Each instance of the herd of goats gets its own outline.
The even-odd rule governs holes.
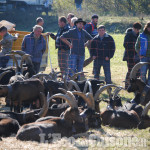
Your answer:
[[[134,92],[135,95],[133,101],[136,103],[127,102],[122,104],[120,95],[118,95],[121,90],[125,90],[121,86],[117,86],[113,84],[107,84],[106,86],[104,81],[94,79],[90,79],[82,81],[77,81],[77,77],[81,72],[75,74],[68,80],[58,78],[60,73],[53,71],[49,74],[39,73],[40,74],[35,74],[30,56],[24,52],[20,51],[12,51],[9,55],[15,61],[16,67],[0,68],[0,97],[5,97],[5,101],[9,102],[10,112],[0,112],[0,141],[4,137],[8,137],[12,134],[16,134],[16,139],[24,141],[35,141],[40,142],[40,134],[44,132],[47,136],[44,138],[50,141],[48,134],[53,133],[60,133],[62,137],[69,137],[75,134],[86,132],[90,128],[100,128],[101,124],[116,127],[128,129],[136,128],[143,129],[150,127],[150,117],[147,115],[150,108],[150,87],[147,85],[136,76],[137,71],[144,65],[149,63],[137,63],[132,70],[130,76],[130,84],[127,90],[129,92]],[[108,107],[103,111],[100,110],[100,101],[106,101],[110,107]],[[109,98],[109,100],[105,100],[100,97],[101,93],[106,90]],[[19,64],[16,58],[16,54],[21,56],[21,60]],[[27,111],[22,111],[25,106],[31,108]],[[112,93],[111,88],[115,88]]]

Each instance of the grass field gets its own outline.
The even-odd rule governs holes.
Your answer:
[[[96,129],[89,129],[89,131],[84,134],[76,135],[72,140],[70,139],[63,138],[59,140],[52,144],[44,143],[46,144],[41,144],[34,142],[24,142],[18,141],[14,138],[16,137],[3,138],[3,140],[0,144],[0,150],[5,150],[3,149],[12,150],[18,150],[23,149],[30,150],[34,149],[35,150],[58,150],[56,149],[63,150],[70,150],[75,149],[88,150],[86,149],[93,150],[102,150],[106,149],[117,150],[122,150],[126,149],[126,150],[130,149],[131,150],[135,149],[144,150],[149,150],[150,148],[150,128],[144,129],[145,130],[131,129],[126,130],[124,129],[116,128],[112,128],[105,126],[100,127],[102,128]],[[124,53],[123,43],[124,35],[120,34],[114,34],[112,35],[116,43],[116,51],[114,56],[112,60],[111,61],[111,65],[112,79],[113,83],[117,85],[124,86],[124,83],[122,82],[125,78],[126,72],[127,71],[126,62],[122,62],[123,51]],[[54,42],[51,38],[50,41],[50,51],[52,62],[53,69],[54,68],[58,68],[57,57],[57,52],[54,47]],[[125,91],[123,91],[119,94],[122,96],[123,101],[133,98],[133,94],[130,94]],[[84,67],[84,71],[88,71],[86,78],[93,78],[92,71],[92,63],[85,68]],[[102,103],[100,105],[102,111],[105,107],[106,109],[106,104]],[[49,65],[46,70],[45,72],[50,72],[50,65]],[[86,52],[86,57],[87,59],[89,55],[87,49]],[[103,72],[102,70],[101,76],[103,79],[104,75]]]

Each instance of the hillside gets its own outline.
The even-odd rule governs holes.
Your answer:
[[[31,31],[32,27],[34,26],[36,22],[35,23],[36,18],[40,16],[43,17],[45,22],[44,27],[46,32],[56,32],[58,28],[58,17],[63,15],[66,16],[69,11],[67,13],[67,11],[60,14],[57,14],[53,11],[49,12],[49,15],[47,16],[46,17],[45,12],[40,13],[36,12],[28,12],[14,11],[12,12],[8,12],[0,13],[0,20],[7,20],[11,22],[16,24],[16,30],[27,31]],[[141,22],[143,25],[147,22],[149,18],[147,17],[142,17],[142,20],[141,17],[132,17],[124,16],[120,17],[116,16],[103,16],[99,15],[99,24],[102,24],[106,26],[106,30],[110,33],[124,33],[127,28],[132,26],[133,23],[137,21]],[[79,13],[76,11],[72,11],[77,17],[81,17],[89,23],[92,13],[87,13],[86,15],[84,11],[83,11]]]

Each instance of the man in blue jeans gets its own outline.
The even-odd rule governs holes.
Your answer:
[[[83,70],[83,66],[85,55],[85,43],[92,39],[91,35],[86,31],[83,28],[83,26],[87,23],[81,19],[83,18],[78,18],[80,19],[76,20],[74,24],[75,24],[76,28],[71,29],[67,32],[63,33],[62,37],[61,35],[61,40],[64,42],[70,47],[71,51],[70,57],[69,60],[69,65],[70,69],[74,72],[81,72]],[[70,71],[69,75],[72,76],[72,72]],[[68,40],[66,39],[70,39],[71,40],[71,44]]]
[[[106,33],[105,26],[101,25],[98,28],[98,35],[94,37],[94,38],[91,43],[91,53],[94,60],[94,78],[98,79],[99,81],[99,76],[101,67],[103,66],[105,77],[106,84],[111,84],[111,77],[110,64],[110,60],[113,56],[115,51],[115,43],[113,39],[110,35]]]
[[[150,22],[147,22],[147,23],[144,28],[143,33],[141,33],[137,39],[135,46],[135,49],[138,54],[140,58],[140,62],[150,62]],[[150,85],[150,67],[149,65],[145,65],[141,67],[141,78],[146,84]],[[146,81],[146,77],[147,71],[149,71],[148,76],[148,82]]]

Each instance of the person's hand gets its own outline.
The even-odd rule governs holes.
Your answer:
[[[56,36],[52,33],[48,32],[46,34],[47,36],[51,35],[49,36],[54,37]]]
[[[19,37],[19,33],[16,33],[15,36],[18,37]]]
[[[109,57],[106,57],[105,60],[108,61],[109,59]]]
[[[94,59],[92,60],[96,59],[96,56],[91,57]]]

